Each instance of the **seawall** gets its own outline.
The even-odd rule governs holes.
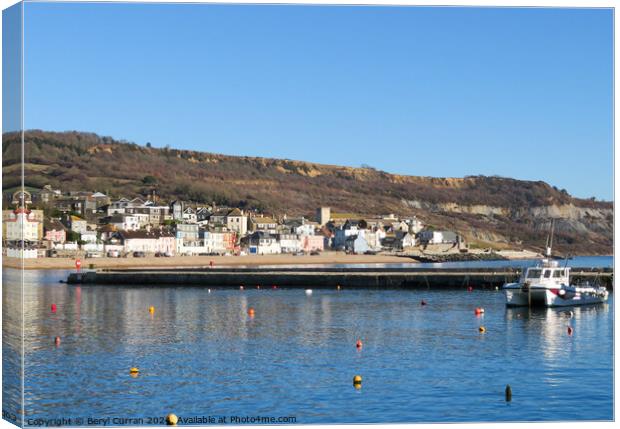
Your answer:
[[[254,268],[180,268],[176,269],[122,270],[94,271],[70,274],[67,283],[89,285],[182,286],[207,287],[243,287],[255,288],[259,286],[264,288],[281,287],[319,288],[323,287],[372,288],[430,288],[451,289],[471,287],[482,288],[493,288],[518,280],[520,273],[519,269],[441,269],[363,268]],[[613,284],[613,273],[611,269],[588,269],[572,268],[571,281],[575,282],[596,281],[611,289]]]

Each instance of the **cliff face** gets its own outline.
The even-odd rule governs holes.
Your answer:
[[[522,207],[501,207],[489,205],[462,205],[455,203],[431,204],[419,201],[409,201],[405,203],[427,213],[439,223],[451,222],[445,218],[452,218],[452,225],[459,228],[464,236],[472,240],[503,244],[507,246],[520,243],[529,248],[544,250],[545,236],[549,231],[551,219],[555,219],[555,247],[565,253],[577,254],[602,253],[611,254],[613,241],[613,205],[600,205],[589,207],[579,207],[572,203]]]
[[[25,170],[27,187],[38,188],[50,184],[63,190],[98,190],[116,197],[146,194],[154,190],[163,200],[181,199],[203,203],[214,202],[281,214],[314,216],[315,207],[329,206],[335,211],[364,214],[386,214],[415,215],[433,227],[454,229],[470,240],[507,246],[543,249],[551,218],[557,218],[555,248],[560,252],[587,254],[611,254],[613,239],[613,203],[572,198],[568,193],[540,181],[535,182],[496,177],[439,178],[395,175],[369,168],[356,168],[278,159],[222,155],[213,153],[145,147],[92,134],[75,132],[57,133],[33,130],[26,133],[25,143],[26,159]],[[18,185],[20,135],[9,133],[3,136],[3,186],[7,191]]]

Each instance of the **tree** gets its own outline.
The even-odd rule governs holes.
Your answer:
[[[151,148],[152,147],[150,142],[147,142],[146,145],[147,148]]]
[[[148,175],[142,179],[143,184],[148,185],[153,185],[157,183],[157,179],[154,176]]]
[[[81,234],[74,231],[68,230],[66,236],[67,241],[73,242],[77,242],[81,240]]]

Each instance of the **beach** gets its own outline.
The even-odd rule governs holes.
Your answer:
[[[319,255],[302,255],[296,256],[289,254],[232,256],[186,256],[158,257],[150,256],[144,257],[110,258],[106,257],[81,259],[82,268],[88,268],[91,263],[96,268],[144,268],[167,267],[200,267],[209,266],[213,261],[213,266],[240,266],[314,264],[356,264],[397,263],[416,262],[415,260],[405,257],[378,255],[348,255],[343,252],[325,252]],[[24,259],[24,269],[70,269],[75,268],[75,258],[39,258],[37,259]],[[3,267],[21,268],[22,259],[3,257]]]
[[[320,264],[379,264],[402,263],[416,263],[416,259],[406,256],[384,255],[348,254],[335,252],[324,252],[318,255],[299,255],[285,254],[263,255],[223,256],[188,256],[156,257],[152,256],[140,257],[112,258],[105,257],[93,258],[86,258],[80,257],[83,269],[87,269],[92,264],[94,268],[141,268],[174,267],[201,267],[210,266],[212,261],[214,267],[223,266],[293,265]],[[36,259],[23,259],[23,269],[74,269],[76,258],[38,258]],[[497,254],[506,259],[524,259],[536,257],[537,253],[525,251],[501,251]],[[22,268],[22,259],[4,256],[2,266],[10,268]]]

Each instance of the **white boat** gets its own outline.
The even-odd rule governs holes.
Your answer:
[[[507,306],[537,306],[552,307],[581,305],[602,303],[607,301],[609,293],[605,287],[587,284],[579,285],[571,285],[569,280],[570,274],[570,267],[559,267],[558,261],[543,259],[539,265],[527,268],[523,273],[519,281],[515,283],[508,283],[503,286]]]
[[[560,267],[557,260],[551,260],[551,249],[553,238],[553,229],[554,223],[552,222],[550,235],[547,240],[547,258],[542,259],[540,264],[524,270],[519,281],[515,283],[506,283],[503,287],[506,298],[506,305],[510,307],[517,306],[528,306],[559,307],[602,303],[607,301],[609,293],[604,286],[591,285],[587,283],[578,285],[570,285],[570,267]]]

